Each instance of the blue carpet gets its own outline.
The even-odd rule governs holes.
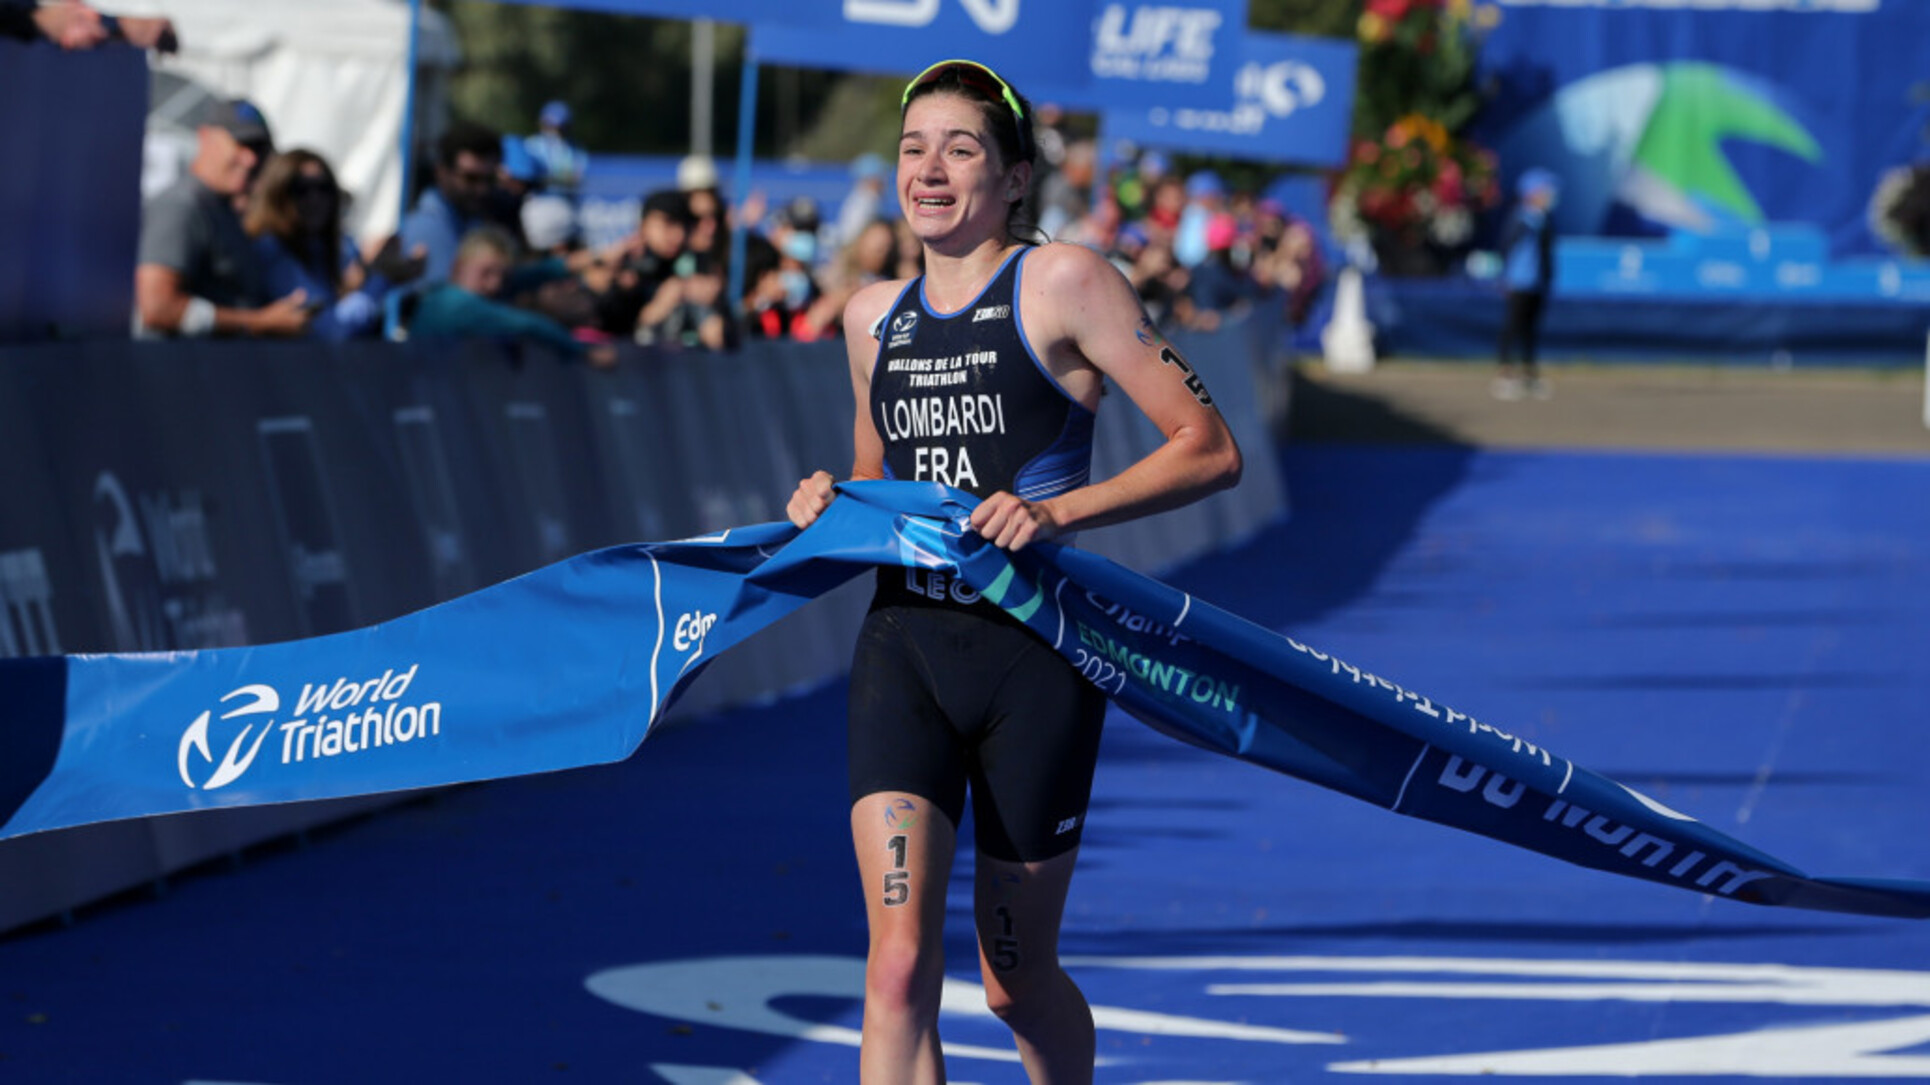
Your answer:
[[[0,1081],[310,1083],[612,1081],[707,1085],[854,1081],[863,924],[844,810],[841,686],[773,705],[685,721],[624,764],[457,790],[182,878],[160,896],[91,909],[72,928],[43,927],[0,939]],[[1176,573],[1181,586],[1604,772],[1814,873],[1930,879],[1930,664],[1930,462],[1512,453],[1439,446],[1302,445],[1283,453],[1295,516],[1238,549]],[[1118,1085],[1454,1076],[1837,1079],[1930,1077],[1930,925],[1743,906],[1586,870],[1412,820],[1186,747],[1117,716],[1111,722],[1062,948],[1100,1018],[1100,1081]],[[953,1082],[1022,1082],[1002,1027],[975,1009],[966,881],[954,879],[950,970],[960,996],[943,1017]]]

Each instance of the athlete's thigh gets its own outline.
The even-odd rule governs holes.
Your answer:
[[[977,747],[977,763],[972,782],[977,852],[1009,862],[1044,860],[1077,847],[1082,837],[1099,752],[1106,705],[1105,696],[1052,649],[1023,630],[1015,630],[1012,662],[991,699],[990,723]]]
[[[847,729],[847,760],[849,795],[854,804],[866,796],[883,792],[903,792],[934,802],[955,828],[963,814],[971,760],[935,689],[933,668],[944,664],[943,642],[934,640],[944,615],[894,608],[871,610],[862,625],[850,669]]]
[[[979,853],[975,858],[974,910],[980,951],[982,976],[988,990],[1013,989],[1039,977],[1051,975],[1057,971],[1059,933],[1078,852],[1076,848],[1049,859],[1032,862],[1001,860]]]
[[[915,945],[928,953],[940,944],[945,911],[946,889],[956,847],[956,828],[934,802],[907,792],[878,792],[858,798],[851,807],[851,827],[872,944]]]

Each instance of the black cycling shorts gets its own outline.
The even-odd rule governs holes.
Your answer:
[[[877,603],[866,617],[859,635],[850,681],[848,766],[852,802],[885,790],[907,792],[933,802],[958,826],[970,784],[977,851],[1006,861],[1040,861],[1071,851],[1082,836],[1101,736],[1106,697],[1038,636],[997,610]]]

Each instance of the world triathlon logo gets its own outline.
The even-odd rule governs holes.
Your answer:
[[[221,698],[222,704],[241,699],[241,704],[221,714],[223,722],[242,717],[271,716],[264,720],[252,720],[243,726],[228,745],[220,763],[204,783],[197,785],[191,766],[213,763],[209,734],[213,710],[203,711],[184,732],[177,751],[177,766],[181,779],[190,789],[215,790],[226,786],[242,776],[254,762],[264,740],[274,727],[273,714],[279,711],[281,702],[278,694],[271,686],[252,684],[237,688]]]
[[[902,347],[911,341],[918,322],[918,310],[908,309],[900,312],[892,319],[889,329],[890,337],[886,345],[888,349]]]
[[[419,702],[408,695],[420,665],[412,665],[402,672],[391,668],[376,676],[356,681],[347,676],[303,685],[288,719],[279,718],[285,701],[273,686],[256,683],[242,685],[219,698],[224,709],[205,709],[184,730],[177,747],[177,771],[187,788],[211,792],[229,786],[249,772],[265,749],[283,765],[337,758],[439,737],[443,705],[438,701]]]

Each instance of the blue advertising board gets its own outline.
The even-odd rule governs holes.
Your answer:
[[[1344,161],[1354,96],[1357,49],[1350,42],[1250,31],[1244,37],[1232,94],[1210,108],[1170,106],[1105,110],[1101,124],[1105,137],[1176,150],[1256,160],[1326,166]]]
[[[1665,238],[1569,237],[1557,241],[1555,281],[1564,297],[1693,296],[1778,304],[1883,301],[1918,307],[1930,302],[1930,264],[1862,256],[1831,261],[1821,231],[1807,224],[1780,224],[1731,233],[1698,234],[1680,231]]]
[[[1073,108],[1186,106],[1213,107],[1226,102],[1232,94],[1246,26],[1247,0],[1189,0],[1185,3],[1111,0],[1094,5],[1087,67],[1083,73],[1068,64],[1054,77],[1021,88],[1034,100]],[[1067,73],[1083,74],[1084,83]]]
[[[1078,89],[1088,81],[1083,66],[1068,63],[1068,43],[1088,41],[1092,34],[1093,5],[1089,1],[1048,3],[1043,0],[844,0],[841,10],[828,25],[812,28],[797,25],[797,21],[760,23],[752,30],[750,50],[754,62],[908,76],[939,60],[964,57],[990,65],[1029,95],[1032,84],[1062,83]]]
[[[1625,0],[1500,0],[1501,17],[1482,47],[1483,84],[1495,89],[1476,134],[1499,154],[1506,180],[1533,165],[1555,171],[1563,184],[1556,225],[1563,234],[1738,233],[1773,223],[1809,223],[1821,231],[1833,257],[1886,251],[1867,224],[1867,208],[1884,171],[1926,157],[1930,101],[1919,91],[1923,45],[1930,40],[1930,4],[1888,0],[1712,0],[1694,5],[1630,3]]]
[[[6,170],[0,171],[0,345],[59,339],[125,339],[129,333],[141,212],[140,173],[148,87],[147,63],[142,52],[121,46],[68,53],[44,42],[29,43],[0,39],[0,101],[35,105],[0,111],[0,143],[12,149]]]

